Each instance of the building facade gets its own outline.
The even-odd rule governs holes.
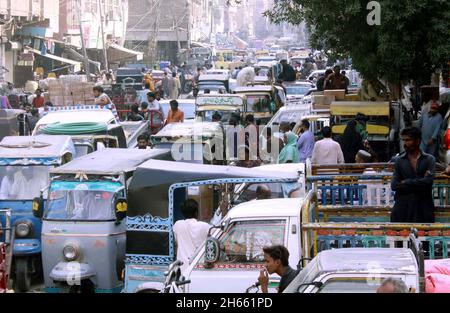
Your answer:
[[[0,0],[0,30],[1,34],[0,47],[0,82],[6,81],[21,85],[25,79],[29,78],[33,73],[34,56],[28,53],[24,53],[24,47],[28,45],[39,45],[38,41],[44,38],[51,38],[59,29],[59,0],[25,0],[21,1],[5,0]]]
[[[148,57],[144,59],[148,65],[154,64],[158,61],[166,61],[177,62],[179,52],[190,48],[192,42],[210,42],[212,33],[214,33],[214,24],[213,7],[219,0],[129,0],[129,19],[126,37],[126,47],[143,52]],[[157,41],[155,57],[148,58],[152,46],[151,41]]]

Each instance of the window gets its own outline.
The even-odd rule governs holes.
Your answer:
[[[274,245],[283,245],[284,241],[286,222],[285,220],[268,220],[266,221],[248,221],[236,222],[220,239],[222,251],[220,263],[228,264],[239,263],[260,263],[264,262],[264,258],[263,247]]]
[[[247,108],[248,112],[269,112],[270,108],[270,103],[271,101],[270,96],[262,95],[248,95],[247,98]]]
[[[48,173],[53,166],[0,166],[0,200],[30,200],[40,196],[41,190],[48,186]]]

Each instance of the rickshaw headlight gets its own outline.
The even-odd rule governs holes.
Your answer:
[[[31,226],[27,223],[23,222],[22,223],[18,223],[15,228],[16,234],[16,235],[18,238],[22,238],[27,236],[29,235],[31,230]]]
[[[68,261],[73,261],[77,259],[79,255],[79,248],[73,245],[66,245],[63,249],[63,254],[64,258]]]

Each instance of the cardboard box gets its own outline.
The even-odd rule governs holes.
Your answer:
[[[345,90],[341,89],[337,89],[335,90],[325,90],[324,92],[324,96],[335,96],[335,100],[345,100]]]
[[[331,103],[331,102],[335,101],[335,99],[334,95],[330,96],[318,95],[316,95],[312,97],[312,98],[313,105],[328,105],[328,107]]]

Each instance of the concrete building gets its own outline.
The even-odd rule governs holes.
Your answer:
[[[118,64],[138,58],[137,54],[122,48],[125,41],[125,37],[128,20],[128,11],[129,5],[128,0],[66,0],[61,2],[60,9],[61,24],[58,39],[69,44],[69,46],[76,47],[82,47],[81,37],[90,58],[97,61],[101,61],[105,67],[105,55],[109,62]],[[80,55],[66,49],[66,51],[71,57],[80,59]],[[82,37],[80,34],[80,17],[81,19],[81,25]]]
[[[25,53],[23,49],[24,44],[32,44],[31,38],[33,37],[38,39],[53,36],[54,32],[57,32],[59,27],[59,14],[58,10],[59,0],[30,0],[22,1],[0,0],[0,31],[1,35],[0,44],[0,82],[6,81],[21,85],[26,80],[33,75],[33,54]]]
[[[177,53],[181,50],[190,48],[191,42],[202,41],[209,41],[213,32],[213,8],[217,0],[129,0],[129,19],[126,37],[126,46],[134,50],[144,52],[146,56],[145,63],[149,65],[158,61],[166,61],[177,62]],[[148,57],[152,44],[155,40],[157,43],[155,56]]]

